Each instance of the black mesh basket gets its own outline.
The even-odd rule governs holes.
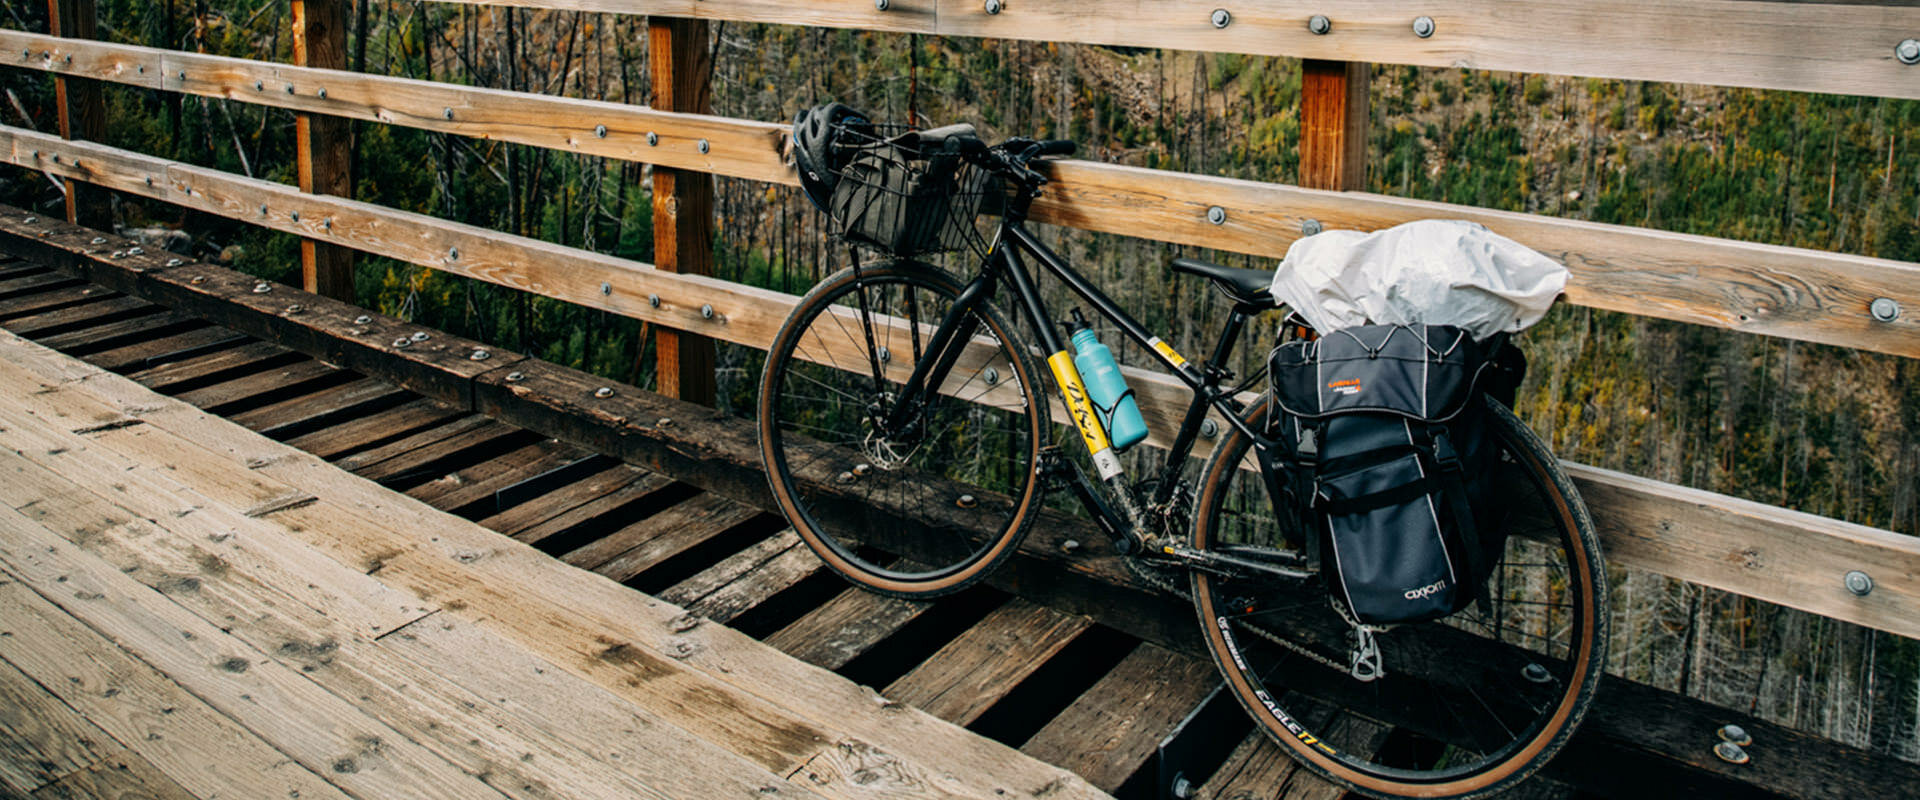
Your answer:
[[[953,152],[922,152],[905,126],[860,124],[835,131],[835,174],[828,212],[841,240],[897,258],[969,249],[984,254],[986,244],[977,223],[985,198],[1003,191],[998,180]]]

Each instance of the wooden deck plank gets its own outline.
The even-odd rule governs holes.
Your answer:
[[[383,381],[363,377],[349,382],[238,413],[229,418],[235,422],[271,438],[286,438],[280,433],[308,425],[318,419],[350,414],[357,409],[390,400],[404,391]]]
[[[560,491],[481,520],[480,524],[528,543],[536,543],[575,526],[614,512],[620,508],[672,485],[672,478],[629,465],[623,465],[615,470],[572,485]]]
[[[146,368],[156,359],[183,360],[169,357],[181,353],[207,350],[244,341],[244,337],[228,329],[216,326],[207,326],[176,334],[132,343],[85,355],[83,360],[113,372],[123,372]]]
[[[9,300],[18,297],[49,292],[84,285],[85,281],[68,275],[42,270],[17,270],[6,277],[0,279],[0,301]]]
[[[879,595],[856,588],[850,588],[766,638],[764,642],[806,662],[825,669],[836,670],[902,628],[933,605],[928,601],[913,601]]]
[[[711,493],[703,493],[652,516],[629,525],[604,538],[562,556],[563,561],[623,582],[733,526],[748,521],[762,512]]]
[[[80,770],[121,748],[120,743],[11,664],[0,659],[0,794],[27,795],[67,774]]]
[[[725,623],[820,570],[823,564],[801,541],[798,535],[789,529],[757,543],[660,593],[659,598],[684,607],[692,614],[717,622]]]
[[[125,296],[116,296],[89,303],[13,318],[7,322],[7,328],[17,334],[32,339],[38,339],[72,330],[91,327],[131,316],[163,313],[163,308],[141,299]]]
[[[73,351],[77,356],[157,338],[199,327],[204,327],[205,323],[196,318],[173,311],[160,312],[40,337],[39,342],[56,350]]]
[[[406,436],[428,427],[446,423],[467,413],[429,398],[416,398],[399,405],[349,420],[287,440],[290,445],[330,460],[340,455]]]
[[[365,631],[323,615],[256,578],[242,565],[210,569],[197,514],[185,517],[162,516],[160,525],[142,524],[140,514],[113,504],[115,498],[82,492],[70,484],[55,502],[40,505],[47,513],[38,521],[57,532],[72,531],[74,544],[138,580],[288,668],[294,670],[506,794],[517,797],[677,797],[695,780],[729,796],[753,796],[775,777],[768,774],[738,776],[744,765],[720,752],[699,752],[707,761],[698,769],[688,769],[689,762],[650,762],[613,769],[587,751],[559,740],[552,732],[503,711],[484,695],[463,687],[459,681],[493,671],[486,654],[469,653],[463,665],[426,667],[393,654],[374,641],[386,631]],[[405,595],[335,561],[308,578],[359,596]],[[271,523],[258,520],[253,537],[257,549],[305,548]],[[669,752],[677,749],[669,739],[692,737],[652,720],[629,721],[647,727],[650,740]],[[599,691],[577,680],[557,688],[578,693]],[[192,588],[180,586],[184,576],[192,576]],[[527,701],[561,700],[550,694]],[[672,788],[655,785],[665,779]]]
[[[408,494],[438,508],[450,511],[491,496],[499,489],[542,474],[554,468],[589,457],[584,450],[546,438],[466,467],[409,489]]]
[[[34,592],[12,575],[0,569],[0,632],[0,655],[119,741],[137,743],[138,753],[191,793],[204,797],[282,797],[297,791],[304,800],[347,800],[347,795],[164,676]]]
[[[27,293],[0,301],[0,324],[10,325],[14,320],[31,317],[49,312],[81,306],[121,297],[119,293],[89,283],[77,283],[42,292]]]
[[[377,562],[380,581],[460,607],[455,613],[508,637],[560,667],[642,704],[693,703],[673,714],[700,720],[699,735],[730,740],[733,748],[802,778],[846,793],[857,778],[880,776],[918,786],[925,793],[990,798],[1043,794],[1055,798],[1104,796],[1076,777],[902,706],[883,706],[867,691],[717,625],[686,626],[680,610],[585,572],[569,569],[534,550],[348,475],[314,458],[100,372],[79,385],[58,368],[49,368],[66,387],[81,388],[113,406],[139,410],[148,427],[163,429],[227,460],[228,479],[198,476],[229,505],[244,504],[266,488],[285,493],[296,485],[324,489],[325,499],[267,515],[297,528],[303,539],[351,564]],[[0,349],[16,351],[31,346],[0,335]],[[263,487],[253,479],[277,481],[278,487]]]
[[[297,387],[332,378],[341,371],[318,360],[307,359],[294,363],[234,377],[224,381],[181,393],[177,397],[183,401],[204,409],[218,409],[233,404],[242,403],[269,393],[292,391]]]
[[[33,793],[32,800],[200,800],[196,796],[163,773],[149,761],[133,751],[123,749]]]
[[[254,341],[191,359],[132,371],[127,376],[158,392],[177,394],[176,388],[189,383],[219,379],[227,373],[242,373],[265,368],[267,364],[305,360],[307,358],[272,343]]]
[[[1143,642],[1072,704],[1022,744],[1021,750],[1042,760],[1072,770],[1103,790],[1115,791],[1155,753],[1160,742],[1220,683],[1212,664]]]
[[[935,654],[881,691],[893,701],[910,704],[948,721],[963,725],[972,722],[1092,624],[1087,618],[1064,614],[1021,598],[1013,598],[939,650]]]
[[[0,538],[0,564],[33,591],[163,672],[180,685],[286,753],[303,766],[352,793],[367,796],[443,797],[452,800],[500,796],[499,792],[344,699],[330,693],[301,674],[178,605],[109,564],[81,550],[15,510],[0,511],[0,527],[10,535]]]
[[[483,417],[465,417],[392,443],[341,460],[337,463],[345,469],[370,480],[379,481],[389,480],[420,469],[434,462],[468,449],[487,445],[505,437],[524,435],[520,430]]]

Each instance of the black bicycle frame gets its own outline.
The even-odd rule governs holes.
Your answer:
[[[1205,422],[1209,408],[1217,410],[1234,426],[1263,446],[1270,440],[1245,424],[1232,391],[1221,389],[1226,364],[1249,318],[1263,310],[1236,304],[1209,359],[1197,368],[1151,332],[1025,229],[1018,213],[1008,213],[979,275],[967,286],[934,333],[926,349],[932,358],[920,359],[888,418],[890,425],[903,425],[939,394],[932,388],[942,384],[972,332],[970,308],[991,298],[1002,279],[1012,286],[1048,357],[1067,351],[1021,254],[1029,254],[1083,299],[1096,313],[1112,322],[1128,337],[1160,359],[1193,393],[1152,501],[1155,505],[1167,503],[1179,486],[1180,473]]]

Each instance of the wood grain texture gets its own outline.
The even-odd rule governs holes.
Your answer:
[[[892,700],[913,705],[945,720],[964,725],[974,721],[1092,624],[1088,618],[1064,614],[1018,597],[1009,601],[949,642],[932,656],[881,691]]]
[[[347,119],[302,111],[295,116],[297,183],[302,191],[352,197],[352,128]],[[348,0],[291,0],[292,54],[295,65],[343,71],[348,66],[347,51]],[[303,238],[301,248],[303,289],[321,295],[350,301],[354,298],[352,250],[330,243]]]
[[[27,795],[67,774],[78,771],[121,748],[121,744],[12,665],[0,659],[0,794]]]
[[[1821,4],[1776,0],[1561,0],[1521,3],[1494,0],[1436,0],[1412,9],[1395,0],[1360,0],[1332,5],[1295,0],[1244,0],[1227,6],[1212,0],[1013,0],[991,15],[980,0],[895,0],[884,13],[870,3],[841,0],[448,0],[470,4],[673,16],[924,33],[1286,56],[1316,59],[1511,71],[1910,98],[1920,97],[1920,85],[1892,53],[1896,43],[1920,28],[1920,10],[1897,1]],[[1416,37],[1410,23],[1419,14],[1433,17],[1437,29],[1431,38]],[[1314,13],[1330,16],[1333,28],[1325,35],[1314,35],[1305,24]],[[1211,11],[1225,6],[1233,15],[1227,28],[1214,27]]]
[[[766,643],[808,663],[835,671],[921,615],[933,604],[929,601],[914,601],[882,596],[852,587],[767,637]]]
[[[149,761],[132,750],[123,749],[32,794],[32,800],[198,800],[195,796],[168,777]]]
[[[654,260],[658,269],[676,273],[711,275],[713,266],[714,187],[711,175],[656,165],[652,173]],[[709,24],[704,20],[654,17],[648,19],[649,73],[654,106],[668,111],[698,114],[711,114],[711,60]],[[661,394],[704,405],[712,405],[715,397],[715,353],[712,339],[668,329],[656,330],[657,385]]]
[[[1221,682],[1209,660],[1177,654],[1151,644],[1141,644],[1074,702],[1021,745],[1022,752],[1074,771],[1105,791],[1116,791],[1155,753],[1160,742]]]
[[[55,100],[57,116],[57,131],[63,139],[101,140],[105,137],[106,117],[102,86],[96,81],[88,78],[59,76],[55,80]],[[97,16],[95,0],[48,0],[50,36],[93,40],[97,35]],[[66,214],[68,221],[99,228],[110,228],[113,222],[109,200],[105,192],[95,186],[69,181],[65,185]]]
[[[1279,258],[1311,219],[1330,229],[1375,230],[1419,219],[1462,219],[1477,222],[1557,259],[1572,271],[1568,300],[1596,308],[1920,358],[1920,314],[1885,323],[1872,320],[1866,308],[1878,296],[1920,308],[1920,268],[1911,263],[1351,192],[1339,192],[1080,161],[1053,162],[1053,182],[1035,208],[1035,220],[1079,228]],[[560,107],[580,101],[416,82],[404,87],[368,84],[352,95],[353,81],[392,81],[347,73],[304,73],[295,87],[327,84],[330,95],[254,91],[255,75],[294,68],[227,58],[199,68],[215,83],[204,94],[291,108],[317,110],[381,121],[790,184],[797,180],[780,153],[783,125],[624,107]],[[421,247],[399,246],[395,257],[733,342],[714,322],[725,319],[727,291],[706,285],[673,292],[674,279],[652,281],[683,305],[654,309],[623,293],[632,288],[620,271],[642,266],[607,258],[565,258],[575,279],[563,282],[526,274],[511,263],[525,248],[490,249],[471,237],[506,238],[490,231],[444,224],[401,235],[335,231],[340,244],[380,254],[417,236]],[[27,148],[14,147],[13,164],[113,184],[115,188],[307,236],[325,234],[324,221],[346,219],[341,206],[288,206],[283,186],[174,166],[182,181],[191,173],[223,200],[194,195],[191,181],[156,190],[144,180],[166,174],[166,165],[151,159],[72,168],[73,152],[52,151],[26,136]],[[189,57],[150,49],[66,42],[0,30],[0,49],[81,50],[71,69],[136,85],[173,88],[137,70],[137,61]],[[357,222],[398,231],[434,222],[428,218],[355,205]],[[605,140],[594,135],[595,121],[622,114],[644,116],[610,127]],[[476,113],[502,118],[472,125],[444,120],[443,110],[458,108],[456,122]],[[455,249],[486,256],[479,270],[448,256]],[[36,58],[22,66],[69,69],[59,58]],[[707,298],[719,298],[713,321],[697,314]],[[1223,224],[1210,223],[1207,210],[1216,205],[1228,212]],[[658,148],[644,144],[648,129],[662,134]],[[613,283],[614,296],[599,295],[601,281]],[[711,141],[711,154],[697,154],[700,139]],[[67,165],[52,164],[48,152],[60,152]],[[293,224],[291,210],[299,210],[307,223]],[[549,261],[565,250],[548,246]],[[427,116],[400,115],[401,106]],[[109,165],[128,174],[106,174]],[[1738,0],[1756,6],[1781,4]]]
[[[1300,96],[1300,185],[1307,188],[1343,191],[1363,190],[1365,185],[1370,89],[1370,67],[1364,63],[1309,59],[1303,62]]]
[[[141,743],[141,755],[190,792],[199,797],[280,797],[297,790],[304,799],[345,800],[348,796],[244,728],[33,591],[13,575],[0,570],[0,629],[11,635],[0,637],[0,655],[118,740]]]

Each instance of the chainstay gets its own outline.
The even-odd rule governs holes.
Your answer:
[[[1137,557],[1121,557],[1130,574],[1151,586],[1188,602],[1193,602],[1192,593],[1179,585],[1178,581],[1169,575],[1171,570],[1157,567],[1147,560]],[[1263,639],[1343,674],[1350,673],[1351,665],[1343,665],[1328,657],[1287,639],[1272,631],[1250,622],[1242,622],[1241,626]]]

